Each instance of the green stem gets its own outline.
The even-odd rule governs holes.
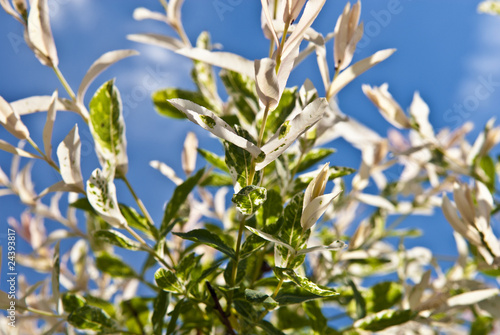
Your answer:
[[[281,56],[283,51],[284,45],[286,40],[289,27],[289,23],[286,23],[284,29],[282,37],[276,53],[276,72],[277,74],[281,64]]]
[[[168,269],[174,272],[175,272],[175,269],[170,265],[154,250],[148,245],[144,239],[131,228],[127,225],[124,228],[138,241],[139,241],[144,250],[151,254],[152,255],[162,264]]]
[[[269,105],[266,105],[263,116],[262,123],[259,133],[257,144],[257,146],[261,146],[263,139],[265,130],[270,107]]]
[[[58,318],[64,318],[64,316],[59,315],[46,311],[45,311],[30,307],[27,307],[26,310],[32,313],[33,313],[44,316]]]
[[[152,218],[141,200],[137,195],[132,186],[125,175],[120,175],[119,177],[123,180],[130,192],[140,209],[143,214],[148,221],[150,225],[154,226],[154,222],[153,222]]]
[[[70,97],[73,101],[76,101],[76,96],[63,75],[57,66],[53,66],[52,68],[54,71],[59,80]]]
[[[237,240],[236,247],[234,264],[232,269],[230,286],[234,286],[236,281],[241,247],[243,232],[246,220],[246,216],[243,216],[242,220],[240,221]],[[230,312],[233,296],[233,291],[231,291],[230,290],[226,308],[228,313]]]

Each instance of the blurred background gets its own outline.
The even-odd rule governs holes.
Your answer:
[[[358,61],[381,49],[396,48],[397,52],[387,60],[362,75],[342,90],[338,96],[340,108],[346,114],[359,120],[385,137],[391,127],[361,91],[361,84],[380,85],[387,81],[391,93],[404,109],[410,105],[414,91],[418,91],[431,108],[430,121],[437,130],[446,127],[453,129],[470,120],[476,125],[468,140],[474,140],[488,119],[500,113],[500,18],[477,13],[477,1],[431,0],[372,0],[363,2],[361,17],[365,25],[365,35],[359,43],[353,62]],[[135,8],[141,6],[158,11],[163,10],[157,1],[49,0],[51,23],[60,61],[59,67],[75,91],[90,65],[105,52],[118,49],[137,49],[140,55],[120,61],[98,77],[89,89],[85,100],[87,105],[97,87],[113,77],[122,96],[128,143],[129,167],[128,178],[157,223],[161,221],[164,205],[170,198],[175,185],[149,166],[150,160],[160,160],[172,167],[180,177],[184,177],[180,161],[183,142],[188,131],[195,131],[200,141],[200,147],[224,154],[220,143],[189,121],[166,119],[155,112],[150,96],[153,91],[167,87],[195,88],[190,78],[191,61],[159,47],[140,44],[125,39],[127,34],[151,32],[174,36],[174,32],[166,25],[155,21],[136,21],[131,17]],[[186,0],[182,12],[186,33],[193,44],[201,31],[209,30],[213,41],[224,50],[240,54],[249,59],[267,57],[269,45],[260,28],[260,2],[244,0]],[[68,97],[52,70],[41,65],[24,42],[22,25],[0,10],[0,95],[10,102],[34,95],[50,95],[58,88],[60,97]],[[417,227],[423,231],[423,237],[406,241],[409,247],[418,245],[429,248],[446,263],[446,258],[457,253],[451,229],[439,210],[431,217],[418,216],[406,220],[402,227]],[[57,147],[75,123],[79,123],[82,143],[82,171],[84,179],[98,166],[90,133],[74,113],[58,112],[52,146]],[[19,219],[25,208],[15,196],[0,197],[0,243],[5,246],[7,241],[7,221],[10,216]],[[331,32],[346,2],[329,0],[312,27],[324,34]],[[290,77],[289,86],[300,85],[309,77],[323,94],[322,83],[314,57],[309,57]],[[331,164],[359,168],[361,154],[341,139],[331,145],[339,151],[331,157]],[[59,180],[58,175],[42,161],[34,164],[33,179],[37,193]],[[22,117],[35,141],[42,146],[42,132],[46,113]],[[119,201],[136,206],[122,182],[116,181]],[[12,158],[11,154],[0,152],[0,166],[8,175]],[[31,283],[44,277],[30,270],[19,267],[17,272],[27,274]],[[1,127],[0,138],[16,144],[16,139]],[[18,252],[29,253],[30,249],[18,237]],[[331,40],[327,47],[331,69],[333,61],[333,45]],[[47,232],[61,228],[57,223],[46,221]],[[0,289],[6,290],[5,274],[7,269],[2,269]],[[74,242],[70,239],[60,244],[63,252]],[[498,217],[491,222],[498,237]],[[134,253],[138,265],[145,255]],[[206,164],[199,158],[198,168]]]

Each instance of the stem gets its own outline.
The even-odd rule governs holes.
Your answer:
[[[330,86],[331,86],[337,77],[340,71],[340,69],[341,68],[337,67],[335,68],[335,72],[332,80],[330,84]],[[329,101],[333,97],[328,94],[328,93],[330,90],[328,86],[326,99]]]
[[[41,150],[35,142],[29,137],[28,137],[27,141],[42,157],[47,163],[59,173],[60,173],[60,171],[59,167],[55,164],[53,160],[46,156],[46,154],[41,151]]]
[[[141,245],[144,249],[146,251],[151,254],[162,264],[168,269],[174,272],[175,272],[175,269],[170,265],[153,249],[148,245],[144,239],[131,228],[127,225],[124,228],[138,241],[142,244]]]
[[[260,147],[262,143],[266,126],[268,116],[270,107],[269,105],[266,105],[264,112],[264,115],[262,120],[262,124],[260,129],[258,138],[257,145],[258,146]]]
[[[227,330],[227,333],[232,335],[236,335],[236,334],[232,328],[231,324],[228,318],[226,312],[225,314],[220,304],[219,300],[215,291],[211,285],[208,281],[205,281],[206,286],[214,302],[215,306],[215,308],[218,312],[221,320],[225,326]]]
[[[234,286],[236,281],[241,247],[241,243],[243,234],[244,225],[246,220],[246,218],[244,215],[242,219],[240,222],[238,233],[235,255],[235,257],[234,264],[232,269],[230,286]],[[231,291],[230,290],[226,308],[228,313],[230,311],[233,297],[233,291]]]
[[[289,27],[289,23],[287,22],[285,25],[283,33],[282,38],[278,47],[276,54],[276,73],[278,73],[279,68],[281,64],[281,57],[286,39]]]
[[[45,316],[59,318],[64,318],[64,316],[59,315],[51,313],[51,312],[41,310],[30,307],[26,307],[25,309],[30,312],[33,313]]]
[[[138,197],[130,183],[125,175],[121,175],[120,177],[125,183],[131,194],[138,205],[141,211],[145,217],[148,221],[150,225],[154,226],[154,223],[150,215],[140,198]]]
[[[54,71],[59,80],[70,97],[73,101],[76,101],[76,96],[63,75],[57,66],[52,66],[52,68]]]

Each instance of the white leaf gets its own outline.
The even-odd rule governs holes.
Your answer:
[[[278,104],[280,98],[279,94],[279,88],[277,80],[275,66],[276,68],[276,61],[272,59],[268,58],[264,58],[259,60],[255,60],[254,67],[255,65],[255,78],[256,88],[259,99],[264,106],[268,106],[273,111]]]
[[[150,33],[143,34],[131,34],[127,35],[127,39],[137,42],[141,43],[154,45],[162,47],[170,50],[175,51],[184,47],[184,44],[179,40],[175,38],[158,34]]]
[[[318,45],[315,47],[317,63],[323,82],[323,83],[325,90],[330,86],[330,77],[328,65],[326,57],[326,49],[324,44],[322,45]]]
[[[26,139],[30,137],[29,132],[27,128],[16,113],[9,103],[0,96],[0,125],[4,126],[6,130],[19,139]]]
[[[338,240],[327,246],[322,246],[324,245],[319,246],[315,246],[300,250],[297,252],[297,256],[304,254],[305,254],[316,251],[322,251],[339,250],[343,249],[347,247],[347,244],[342,241]]]
[[[359,61],[346,69],[337,76],[330,86],[327,93],[327,98],[329,99],[333,97],[343,88],[353,80],[360,75],[372,67],[383,61],[393,54],[397,49],[386,49],[377,52],[371,56]]]
[[[301,221],[301,225],[304,231],[306,231],[312,227],[325,212],[328,208],[334,198],[340,194],[338,193],[329,193],[331,194],[322,195],[315,198],[310,202],[302,212]]]
[[[87,197],[89,202],[96,211],[107,223],[116,228],[122,228],[127,225],[127,221],[120,212],[116,195],[116,189],[112,180],[108,181],[100,169],[95,169],[87,182]]]
[[[83,179],[81,173],[80,163],[81,143],[78,131],[78,127],[76,124],[73,129],[68,134],[64,140],[60,143],[57,149],[57,153],[62,177],[64,182],[68,185],[74,185],[83,189]]]
[[[220,138],[228,141],[239,147],[240,147],[248,151],[254,158],[258,158],[263,152],[254,144],[242,137],[236,134],[234,130],[223,120],[212,112],[205,108],[190,101],[182,99],[170,99],[166,100],[188,117],[188,119]]]
[[[31,0],[31,6],[28,18],[28,24],[27,29],[29,41],[35,49],[35,54],[42,64],[51,67],[57,67],[58,63],[58,58],[56,49],[50,26],[48,7],[47,0]]]
[[[379,87],[373,87],[373,88],[368,85],[362,85],[362,89],[365,94],[378,109],[382,116],[389,122],[394,126],[398,128],[410,128],[411,124],[409,120],[400,106],[394,99],[388,90],[388,84],[384,83]]]
[[[364,193],[360,193],[356,195],[357,200],[364,203],[378,208],[385,209],[391,212],[395,211],[395,206],[388,200],[380,196],[376,195],[368,194]]]
[[[268,0],[261,0],[262,8],[262,12],[264,13],[267,23],[269,31],[271,34],[273,38],[276,45],[279,45],[279,40],[276,34],[276,30],[273,23],[273,19],[271,17],[270,10],[269,12]]]
[[[39,156],[35,154],[30,153],[22,149],[15,147],[12,145],[2,140],[0,140],[0,150],[4,150],[5,151],[22,157],[43,159]]]
[[[51,145],[52,138],[53,128],[56,117],[57,110],[56,107],[56,102],[58,98],[58,92],[57,90],[53,93],[50,104],[48,109],[46,122],[43,131],[43,138],[45,154],[49,159],[52,155],[52,143]]]
[[[79,103],[83,103],[84,96],[89,86],[96,77],[103,71],[113,64],[122,59],[139,54],[136,50],[116,50],[114,51],[107,52],[101,56],[92,64],[82,80],[79,88],[77,94],[77,100]]]
[[[310,127],[316,123],[322,117],[326,107],[329,106],[325,98],[318,98],[304,108],[305,109],[291,120],[285,121],[277,131],[261,149],[267,155],[263,161],[256,164],[256,170],[258,171],[262,169],[277,158],[279,156],[302,134]]]
[[[177,185],[179,185],[184,182],[183,181],[182,179],[177,176],[175,172],[171,167],[164,163],[156,160],[154,160],[150,162],[150,166],[155,169],[156,169],[161,173],[168,178]]]
[[[447,300],[448,307],[465,306],[472,305],[492,297],[500,295],[500,290],[497,288],[490,288],[488,289],[484,289],[472,291],[460,294],[452,297]]]
[[[212,52],[208,50],[199,48],[183,48],[176,51],[177,53],[186,57],[204,62],[215,66],[242,74],[252,78],[255,74],[253,61],[251,61],[233,53],[225,52]]]
[[[409,111],[410,115],[414,118],[419,127],[420,133],[424,135],[428,139],[434,138],[434,132],[433,128],[429,122],[428,116],[430,111],[428,106],[423,100],[420,96],[418,92],[415,92],[414,95],[413,100],[410,106]]]
[[[43,190],[37,197],[37,199],[39,199],[43,197],[49,193],[58,192],[68,192],[81,193],[85,194],[85,192],[83,188],[83,183],[81,187],[76,185],[71,185],[67,184],[63,181],[60,181]]]
[[[11,102],[11,106],[18,115],[25,115],[40,112],[48,111],[51,103],[52,97],[50,96],[34,96]],[[76,105],[70,100],[58,98],[56,102],[55,108],[59,111],[63,110],[66,111],[73,111],[78,112]]]
[[[167,14],[169,23],[175,26],[176,25],[181,25],[181,7],[184,1],[185,0],[170,0],[168,1]]]
[[[184,144],[184,148],[181,156],[182,166],[185,173],[188,177],[195,170],[198,144],[198,140],[196,136],[193,132],[189,132],[186,137]]]
[[[446,194],[443,194],[442,201],[442,210],[445,217],[455,231],[459,233],[473,244],[477,246],[482,245],[481,239],[477,231],[470,225],[466,223],[460,218],[456,212],[456,208],[451,202],[448,198]]]
[[[255,228],[250,227],[248,226],[244,226],[253,233],[264,239],[268,241],[273,242],[286,248],[292,252],[293,254],[295,251],[295,249],[290,246],[290,245],[275,238],[271,235],[263,232]]]
[[[19,14],[19,13],[14,10],[9,1],[10,0],[0,0],[0,4],[7,13],[8,14],[12,16],[17,20],[24,25],[25,23]]]
[[[149,19],[166,22],[167,21],[167,17],[163,14],[158,12],[152,11],[148,9],[143,7],[139,7],[134,10],[133,14],[133,18],[138,21],[142,20]]]
[[[9,183],[10,182],[8,177],[4,172],[0,166],[0,185],[2,185],[7,186]]]
[[[311,201],[318,196],[323,195],[326,185],[328,181],[329,171],[329,163],[325,163],[314,178],[308,185],[305,192],[304,196],[303,205],[303,211]]]

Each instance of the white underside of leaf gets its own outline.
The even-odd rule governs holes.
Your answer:
[[[57,149],[57,153],[62,177],[64,182],[68,185],[73,185],[83,189],[83,179],[81,173],[80,163],[81,143],[78,131],[78,127],[76,124],[75,127],[71,130],[63,141],[59,145]]]

